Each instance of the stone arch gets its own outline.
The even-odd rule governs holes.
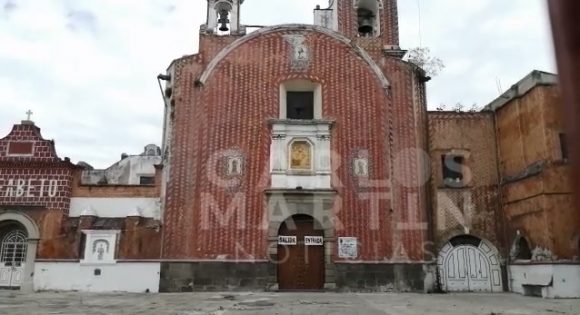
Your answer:
[[[442,290],[448,292],[459,291],[503,292],[503,285],[501,259],[498,249],[490,242],[483,238],[478,237],[471,234],[461,234],[450,238],[439,251],[437,260],[439,281]]]
[[[282,31],[310,31],[322,33],[332,38],[346,46],[351,48],[355,54],[361,58],[372,70],[376,77],[380,82],[383,89],[388,90],[390,83],[378,65],[365,50],[352,43],[350,39],[339,33],[325,27],[315,25],[297,24],[285,24],[262,28],[248,35],[244,36],[230,44],[215,56],[205,69],[198,80],[198,84],[205,85],[218,65],[234,50],[244,44],[260,36]]]
[[[9,221],[13,221],[19,223],[23,227],[24,227],[27,233],[29,241],[31,239],[36,240],[40,239],[40,232],[35,222],[25,214],[14,212],[8,212],[0,214],[0,222]]]
[[[329,220],[323,218],[319,215],[313,213],[302,208],[298,208],[299,210],[293,213],[288,215],[283,220],[273,219],[275,220],[270,220],[268,232],[268,238],[277,240],[278,233],[283,224],[294,217],[299,215],[312,217],[314,220],[315,227],[320,230],[323,230],[325,239],[334,237],[333,227]]]
[[[518,233],[515,238],[512,244],[512,247],[510,251],[510,259],[517,260],[532,260],[532,253],[531,249],[530,244],[525,236],[523,236]]]
[[[27,243],[26,261],[24,269],[24,273],[22,283],[20,289],[24,292],[33,292],[33,285],[34,265],[36,257],[38,242],[40,238],[40,231],[34,220],[33,220],[25,214],[18,212],[6,212],[0,214],[0,223],[5,222],[15,222],[26,230],[27,238]]]
[[[487,238],[483,237],[477,233],[467,232],[461,230],[463,229],[459,228],[454,228],[456,229],[452,229],[448,230],[441,235],[440,240],[435,247],[435,249],[438,253],[448,244],[450,240],[463,236],[469,236],[477,238],[483,240]]]

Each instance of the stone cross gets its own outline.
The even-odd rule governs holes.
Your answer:
[[[27,120],[30,121],[31,115],[34,113],[30,110],[29,110],[26,112],[27,116]]]

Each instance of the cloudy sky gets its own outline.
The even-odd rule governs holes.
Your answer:
[[[69,156],[74,162],[86,161],[96,167],[106,167],[118,160],[122,152],[139,154],[145,144],[161,142],[162,101],[156,79],[174,58],[196,52],[199,25],[205,22],[206,0],[0,0],[0,137],[8,133],[14,123],[24,119],[27,109],[34,111],[33,120],[42,128],[45,138],[55,139],[59,156]],[[555,71],[549,25],[544,0],[399,0],[400,12],[401,38],[403,48],[429,47],[433,55],[442,59],[447,67],[429,83],[429,106],[432,110],[442,104],[486,104],[499,95],[500,87],[505,90],[532,70]],[[242,23],[265,25],[288,23],[311,23],[315,4],[327,5],[327,0],[246,0],[242,10]]]

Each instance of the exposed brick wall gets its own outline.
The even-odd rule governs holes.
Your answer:
[[[378,58],[377,63],[382,65],[383,71],[391,82],[392,112],[388,117],[387,124],[389,129],[388,138],[392,148],[393,195],[392,214],[393,218],[391,232],[393,236],[393,252],[403,259],[405,255],[413,259],[424,259],[426,252],[425,242],[428,238],[429,219],[426,214],[427,204],[427,193],[426,186],[428,177],[426,165],[429,161],[426,157],[426,147],[427,143],[426,134],[426,113],[425,86],[420,81],[420,74],[416,67],[399,59],[393,58],[380,57],[381,55],[373,54],[373,58]]]
[[[11,206],[40,206],[48,209],[61,211],[64,214],[68,213],[70,203],[72,174],[74,166],[68,163],[60,162],[40,165],[28,163],[24,164],[8,162],[0,162],[0,205]]]
[[[69,161],[61,161],[56,154],[53,142],[42,138],[39,128],[30,122],[26,122],[14,126],[12,130],[5,138],[0,139],[0,206],[35,206],[53,210],[59,210],[64,214],[68,213],[70,201],[72,173],[75,168]],[[28,142],[32,144],[33,151],[30,156],[10,155],[9,151],[10,143]]]
[[[499,143],[501,172],[503,177],[517,175],[533,163],[540,161],[558,161],[562,159],[559,138],[559,134],[564,132],[563,118],[559,106],[561,102],[557,86],[541,86],[533,89],[521,98],[515,99],[501,108],[497,110],[497,128]]]
[[[119,245],[118,259],[155,259],[160,257],[161,228],[159,222],[150,219],[128,218],[120,218],[109,220],[104,225],[92,226],[100,218],[89,218],[83,225],[78,218],[68,218],[71,197],[97,197],[104,198],[127,197],[160,197],[161,169],[157,170],[155,186],[84,186],[80,184],[81,169],[67,160],[61,161],[55,153],[54,142],[42,139],[39,128],[27,122],[20,125],[15,125],[11,133],[0,141],[0,211],[18,211],[28,216],[35,221],[40,231],[40,237],[37,259],[79,259],[79,254],[82,229],[118,229],[122,231]],[[32,143],[33,154],[29,156],[23,155],[8,155],[11,143]]]
[[[60,161],[55,150],[53,141],[45,140],[42,137],[40,133],[40,129],[31,122],[23,122],[23,124],[14,125],[12,131],[4,138],[0,140],[0,161],[13,161],[17,160],[21,162],[33,161],[35,162]],[[30,156],[10,156],[9,151],[10,143],[33,143],[33,154]]]
[[[508,219],[507,234],[507,242],[511,245],[518,231],[528,242],[532,249],[539,247],[548,249],[560,259],[571,259],[577,255],[577,239],[580,235],[580,216],[575,210],[572,204],[572,199],[569,167],[562,157],[559,135],[564,130],[562,113],[560,109],[561,101],[558,87],[553,85],[541,85],[534,88],[520,98],[515,98],[496,111],[497,123],[496,129],[499,148],[499,164],[503,184],[502,195],[503,209]]]
[[[468,233],[487,239],[499,248],[505,256],[508,247],[504,240],[503,214],[500,210],[498,185],[499,179],[497,164],[497,155],[493,113],[485,112],[479,113],[429,112],[429,129],[431,168],[431,183],[433,194],[433,224],[436,247],[440,248],[454,236]],[[464,156],[464,166],[463,173],[466,187],[458,189],[445,187],[442,172],[442,158],[443,154],[459,154]]]
[[[332,174],[333,186],[337,191],[335,206],[338,236],[357,236],[360,244],[360,260],[380,260],[393,257],[396,244],[400,244],[410,259],[421,259],[425,231],[402,231],[400,241],[392,240],[398,219],[408,220],[410,214],[420,222],[424,219],[424,194],[419,191],[415,196],[394,191],[395,200],[378,200],[378,219],[374,220],[369,198],[391,194],[391,187],[364,187],[352,178],[350,158],[361,149],[369,152],[371,180],[384,180],[389,186],[395,171],[405,175],[408,171],[412,182],[418,182],[417,159],[413,156],[400,165],[393,165],[394,149],[419,148],[426,143],[421,138],[421,112],[425,112],[422,87],[418,87],[414,68],[404,62],[392,61],[376,53],[393,85],[389,92],[382,89],[380,82],[369,66],[349,47],[324,34],[312,31],[285,30],[271,33],[253,39],[234,50],[220,62],[204,86],[196,87],[195,82],[209,58],[199,55],[186,58],[174,63],[174,94],[175,108],[171,142],[170,179],[167,191],[163,248],[164,258],[181,259],[207,259],[222,258],[265,259],[267,242],[265,229],[266,197],[263,190],[269,187],[269,151],[271,140],[268,119],[279,117],[279,84],[286,80],[300,78],[316,81],[323,86],[323,118],[337,120],[332,132],[331,148],[340,157],[332,163],[336,168]],[[245,157],[244,173],[238,186],[227,188],[217,186],[208,175],[217,172],[211,156],[228,148],[242,151]],[[307,71],[299,72],[290,68],[291,47],[284,38],[287,33],[304,35],[310,51],[310,63]],[[203,227],[203,202],[214,202],[224,215],[228,206],[238,206],[243,212],[242,219],[234,215],[223,227],[212,214],[209,227]],[[416,213],[409,214],[408,207],[418,204]]]
[[[160,198],[161,176],[161,170],[157,168],[155,176],[155,185],[149,185],[85,185],[81,184],[82,170],[78,169],[73,175],[72,190],[72,197],[112,198],[128,198],[132,197],[149,198]]]

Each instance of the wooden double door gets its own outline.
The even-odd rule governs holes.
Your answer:
[[[279,239],[286,240],[278,243],[278,265],[277,269],[279,289],[286,291],[297,290],[295,291],[324,290],[325,274],[324,245],[323,241],[324,235],[323,231],[315,229],[314,218],[307,216],[294,216],[283,223],[279,231]]]

